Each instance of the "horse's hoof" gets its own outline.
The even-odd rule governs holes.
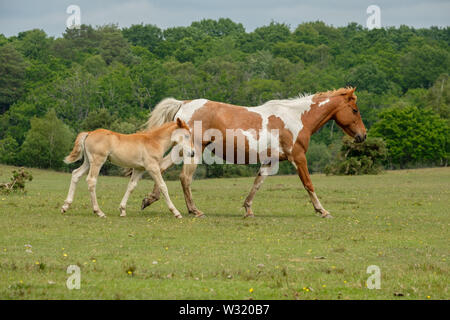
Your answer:
[[[244,218],[253,218],[256,216],[252,213],[248,213],[244,215]]]
[[[205,218],[206,216],[202,213],[198,213],[200,214],[195,214],[195,218]]]
[[[329,219],[333,219],[334,218],[331,214],[327,214],[327,215],[322,216],[322,218]]]
[[[182,215],[176,215],[175,218],[180,219],[182,219]]]
[[[142,200],[141,209],[142,210],[143,210],[150,204],[147,198],[145,198]]]

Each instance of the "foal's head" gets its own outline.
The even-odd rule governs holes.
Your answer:
[[[350,88],[346,89],[340,89],[341,93],[340,92],[341,101],[333,118],[336,122],[343,130],[346,133],[355,139],[356,142],[363,142],[366,138],[366,129],[363,122],[358,108],[356,102],[357,98],[354,92],[356,88]]]
[[[184,156],[194,157],[195,153],[194,152],[194,145],[190,129],[186,123],[182,120],[178,118],[177,117],[176,124],[177,126],[173,132],[171,137],[171,141],[175,144],[179,145],[183,151]]]

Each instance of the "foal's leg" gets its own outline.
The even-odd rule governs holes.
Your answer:
[[[154,187],[152,193],[148,194],[149,195],[142,200],[141,210],[145,209],[146,207],[159,200],[160,198],[160,191],[157,184],[155,183],[154,182]],[[165,170],[167,170],[170,166],[174,165],[170,154],[167,155],[167,156],[163,158],[160,164],[160,169],[162,174]]]
[[[307,162],[306,157],[304,151],[295,155],[293,163],[297,169],[298,174],[302,182],[310,197],[312,203],[316,212],[320,213],[322,218],[333,218],[328,211],[324,209],[319,200],[314,190],[313,184],[312,184],[307,166]]]
[[[126,191],[122,200],[120,204],[119,211],[120,209],[120,216],[124,217],[125,215],[126,217],[126,206],[128,199],[130,195],[136,187],[139,180],[142,176],[145,171],[136,169],[133,169],[131,177]]]
[[[83,164],[78,168],[73,171],[70,185],[67,197],[61,209],[61,213],[65,213],[69,208],[73,200],[76,188],[76,186],[81,177],[89,170],[89,162],[87,158],[85,157]]]
[[[184,164],[180,175],[180,179],[182,186],[187,207],[190,214],[194,214],[197,217],[202,217],[205,215],[201,211],[197,209],[193,201],[192,196],[191,188],[190,188],[193,176],[197,167],[197,164]]]
[[[252,202],[255,195],[263,183],[268,174],[268,170],[271,168],[266,166],[261,166],[261,167],[255,180],[251,190],[244,202],[243,207],[245,208],[246,212],[244,216],[245,217],[252,217],[255,215],[254,214],[251,208]]]
[[[147,169],[149,173],[153,179],[155,183],[161,191],[165,199],[167,205],[176,218],[182,218],[181,214],[180,213],[173,204],[171,200],[170,199],[167,187],[162,177],[159,166],[155,165],[148,168]]]
[[[97,180],[100,170],[102,166],[106,160],[106,157],[96,156],[90,158],[90,169],[87,178],[88,190],[90,191],[91,199],[92,204],[94,213],[101,217],[107,217],[101,210],[98,204],[96,193],[96,186]]]

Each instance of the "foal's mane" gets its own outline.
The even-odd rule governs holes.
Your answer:
[[[176,122],[173,121],[162,124],[163,125],[159,126],[150,128],[139,132],[140,133],[142,133],[149,134],[149,133],[158,135],[158,134],[162,133],[167,130],[171,127],[175,127],[177,126]]]

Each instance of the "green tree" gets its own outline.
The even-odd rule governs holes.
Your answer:
[[[17,154],[19,150],[19,146],[17,142],[13,137],[9,136],[8,136],[1,140],[0,141],[0,162],[5,164],[9,164],[12,165],[16,163],[17,159]]]
[[[20,98],[24,91],[24,83],[27,64],[21,54],[16,50],[12,44],[6,44],[0,47],[0,113],[5,112],[10,106],[12,104]]]
[[[163,34],[162,30],[158,27],[154,25],[148,24],[144,25],[141,24],[137,25],[133,25],[128,28],[121,29],[125,38],[131,43],[136,46],[140,46],[146,48],[152,52],[154,52],[156,48],[160,45],[163,40]]]
[[[73,139],[73,134],[69,127],[62,122],[57,116],[55,111],[52,109],[42,118],[33,118],[31,121],[31,128],[27,134],[19,155],[19,160],[23,165],[42,168],[50,168],[59,169],[63,167],[63,163],[62,159],[66,156],[72,147]]]
[[[398,165],[402,168],[411,164],[415,165],[420,164],[447,164],[449,156],[449,127],[446,121],[442,119],[429,109],[420,109],[416,107],[407,107],[402,109],[396,108],[390,108],[383,111],[380,115],[380,121],[374,124],[370,130],[369,135],[382,137],[386,143],[388,150],[388,156],[391,166]]]

